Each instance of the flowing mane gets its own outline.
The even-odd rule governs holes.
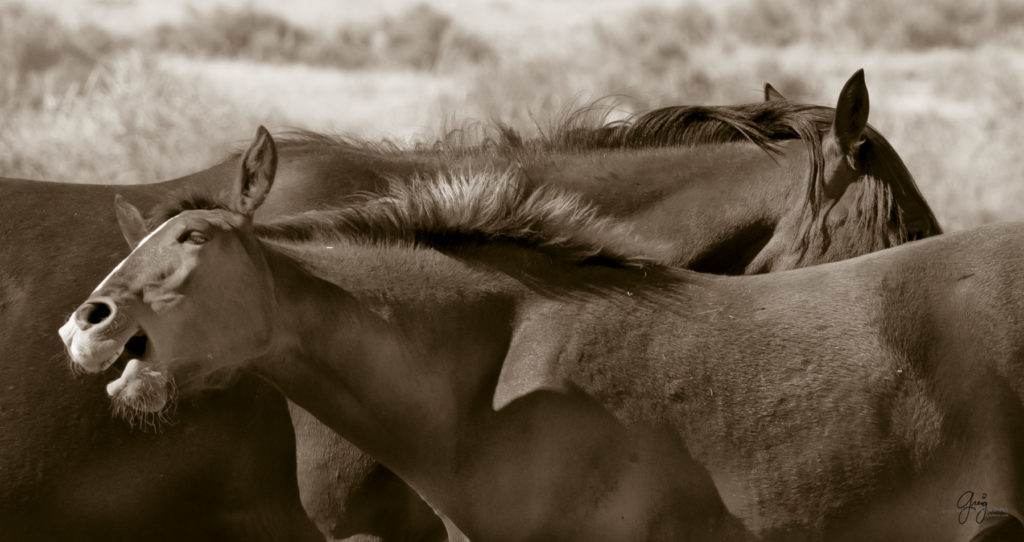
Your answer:
[[[510,244],[536,249],[572,265],[595,265],[633,269],[655,267],[668,258],[668,247],[639,238],[624,224],[600,215],[594,206],[583,202],[579,196],[548,186],[537,186],[527,181],[514,168],[500,171],[442,173],[433,178],[417,177],[408,182],[391,183],[389,191],[382,195],[362,195],[345,207],[307,212],[256,226],[256,233],[264,240],[305,243],[348,239],[369,243],[396,243],[428,246],[442,250],[452,250],[493,243]]]
[[[413,153],[449,158],[486,153],[523,160],[529,159],[531,155],[556,152],[677,146],[694,146],[742,141],[748,141],[769,152],[776,151],[780,142],[799,138],[813,144],[831,124],[833,109],[785,101],[775,101],[726,106],[671,106],[636,115],[621,121],[601,122],[598,105],[586,106],[564,115],[538,137],[528,138],[505,124],[468,121],[462,126],[449,130],[436,140],[404,145],[388,140],[370,140],[346,134],[327,134],[305,130],[292,130],[274,137],[279,149],[312,150],[326,147],[382,155]],[[240,155],[240,149],[227,158],[234,159]]]

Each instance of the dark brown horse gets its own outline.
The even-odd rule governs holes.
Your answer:
[[[634,219],[645,235],[672,244],[671,260],[717,272],[745,269],[771,235],[800,250],[799,229],[784,226],[808,206],[801,204],[811,187],[826,183],[834,121],[866,113],[866,92],[859,74],[845,88],[839,111],[785,102],[728,107],[673,108],[641,116],[634,124],[588,130],[569,123],[544,141],[524,141],[507,130],[495,144],[458,150],[441,141],[437,150],[401,152],[369,144],[305,135],[282,143],[277,186],[256,218],[333,204],[352,192],[385,190],[389,183],[419,172],[520,163],[536,184],[548,183],[578,190],[606,212]],[[57,538],[94,533],[105,539],[114,525],[138,539],[151,532],[148,510],[193,517],[196,525],[223,523],[222,508],[189,495],[207,495],[200,486],[167,486],[167,492],[142,493],[106,468],[111,446],[123,451],[122,459],[146,459],[178,430],[181,444],[163,448],[183,476],[199,477],[204,456],[180,450],[201,450],[202,432],[191,428],[191,417],[203,418],[201,406],[179,409],[161,441],[109,420],[103,394],[86,379],[70,379],[57,361],[60,353],[44,333],[86,289],[123,255],[122,245],[112,238],[114,221],[105,217],[114,191],[146,205],[182,188],[214,195],[238,170],[234,159],[194,175],[156,185],[116,187],[1,180],[0,188],[0,321],[6,331],[0,337],[0,375],[9,386],[0,388],[0,432],[18,440],[0,448],[0,469],[13,475],[0,478],[0,527],[6,532],[29,532],[41,525],[52,526]],[[325,530],[339,537],[356,532],[374,532],[393,539],[438,529],[425,506],[395,478],[299,411],[294,410],[298,432],[299,476],[305,505]],[[800,265],[857,254],[940,231],[898,157],[879,134],[867,127],[850,163],[859,176],[826,221],[832,239],[847,239],[818,254],[810,250]],[[55,493],[79,495],[78,480],[105,479],[131,507],[112,506],[83,516],[75,499],[56,500]],[[190,531],[177,535],[184,522],[167,529],[168,538],[188,538]],[[60,398],[81,405],[73,411],[56,407]],[[280,407],[271,397],[260,407],[276,413]],[[32,304],[24,304],[25,292],[39,293]],[[133,510],[136,521],[127,520],[119,510]],[[767,267],[793,265],[776,258]],[[214,417],[205,426],[223,432]],[[713,213],[728,200],[728,213]],[[87,262],[69,273],[70,262]],[[809,169],[809,157],[822,158]],[[64,245],[75,247],[71,252],[55,249]],[[239,405],[240,419],[251,419]],[[70,449],[90,452],[67,455]],[[72,478],[64,472],[86,473]]]
[[[254,225],[252,215],[273,183],[273,148],[266,133],[258,138],[232,197],[175,215],[149,231],[137,210],[121,201],[117,212],[124,236],[135,247],[62,327],[61,334],[75,363],[90,373],[104,369],[133,336],[146,339],[129,348],[130,367],[110,388],[116,400],[131,409],[159,413],[167,404],[166,385],[174,381],[183,395],[245,369],[267,378],[324,422],[392,468],[474,540],[620,540],[742,536],[725,507],[757,535],[779,540],[965,540],[973,536],[1020,536],[1024,506],[1024,225],[997,226],[949,235],[843,262],[754,277],[720,277],[663,267],[649,258],[655,251],[622,224],[603,217],[574,195],[520,181],[515,172],[457,176],[393,187],[391,194],[342,208]],[[683,440],[667,439],[660,426]]]
[[[423,152],[399,151],[379,144],[307,133],[282,142],[282,151],[330,159],[309,165],[318,169],[303,176],[313,184],[308,190],[332,201],[331,185],[318,179],[337,178],[346,184],[371,183],[377,188],[410,175],[511,166],[520,167],[533,184],[562,187],[579,193],[603,213],[632,221],[643,236],[671,244],[671,264],[713,273],[736,274],[781,270],[840,260],[942,232],[907,169],[884,137],[867,125],[868,97],[862,70],[845,83],[834,109],[777,99],[746,105],[710,107],[678,106],[651,111],[627,122],[592,128],[577,125],[574,115],[547,138],[525,141],[509,130],[478,146],[465,147],[442,140]]]

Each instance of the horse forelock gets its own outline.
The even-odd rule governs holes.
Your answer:
[[[603,216],[579,196],[548,186],[535,186],[513,169],[476,172],[446,172],[431,178],[418,177],[404,183],[391,183],[389,191],[381,195],[359,195],[349,205],[333,209],[311,211],[256,226],[256,234],[263,239],[279,242],[320,242],[343,239],[366,243],[393,243],[428,246],[445,252],[484,244],[507,243],[538,250],[571,264],[590,264],[634,269],[658,266],[669,259],[669,246],[641,239],[625,224]]]
[[[147,225],[152,229],[166,222],[175,216],[185,211],[194,210],[231,210],[224,195],[215,196],[203,191],[193,191],[180,194],[176,197],[158,203],[150,210]]]

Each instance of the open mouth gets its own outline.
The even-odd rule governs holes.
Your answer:
[[[147,352],[149,340],[145,332],[140,329],[138,332],[129,339],[125,345],[125,353],[136,358],[143,358]]]
[[[117,369],[118,373],[123,372],[127,364],[130,359],[144,359],[148,349],[149,343],[148,336],[140,328],[125,344],[121,352],[105,370],[112,367]]]
[[[157,413],[163,410],[169,399],[171,383],[167,373],[155,365],[150,358],[155,358],[149,336],[139,327],[121,347],[122,351],[112,365],[117,368],[117,376],[107,384],[106,389],[108,395],[113,401],[116,411],[131,420],[141,413]]]

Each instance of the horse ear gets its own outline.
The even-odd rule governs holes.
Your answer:
[[[861,142],[863,132],[867,125],[869,109],[869,98],[862,68],[850,77],[841,90],[836,107],[832,133],[839,144],[844,155],[852,156]]]
[[[116,215],[122,234],[133,250],[149,233],[148,229],[140,211],[119,194],[116,194],[114,202]]]
[[[277,165],[277,155],[275,143],[268,130],[261,125],[257,130],[255,137],[241,159],[241,170],[235,184],[234,191],[234,210],[239,213],[251,217],[259,206],[263,203],[273,183]]]
[[[781,101],[785,101],[786,99],[782,94],[769,83],[765,81],[764,86],[764,102]]]

